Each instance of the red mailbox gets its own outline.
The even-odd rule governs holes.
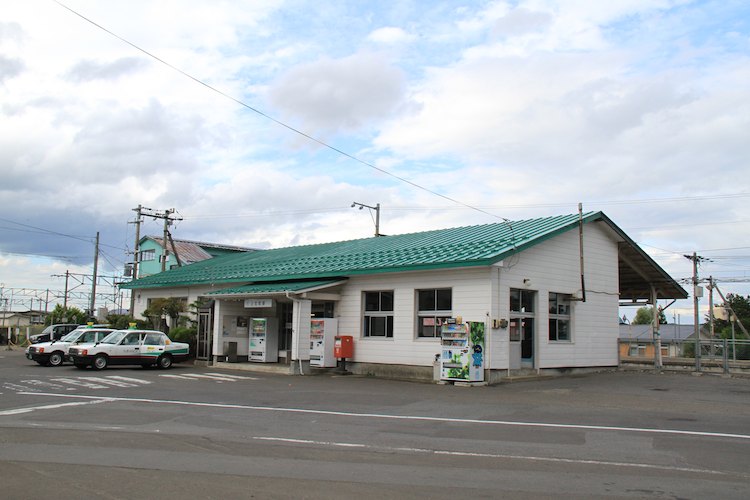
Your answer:
[[[353,336],[336,336],[334,344],[334,357],[339,359],[344,358],[353,358]]]

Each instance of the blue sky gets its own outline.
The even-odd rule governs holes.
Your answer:
[[[750,7],[745,1],[504,1],[490,2],[127,1],[60,0],[70,9],[227,95],[356,158],[362,163],[311,141],[200,84],[89,23],[52,0],[6,3],[0,26],[0,284],[7,288],[63,289],[57,273],[91,273],[95,232],[101,232],[104,273],[119,273],[133,248],[133,209],[139,204],[159,210],[175,208],[183,218],[173,229],[174,237],[263,248],[364,237],[374,232],[371,217],[350,207],[352,201],[382,206],[382,233],[391,234],[575,212],[580,201],[586,210],[603,210],[677,280],[691,275],[690,262],[682,255],[696,251],[708,258],[699,272],[721,278],[722,291],[750,295],[750,222],[748,169],[750,117]],[[481,209],[473,211],[428,192],[432,191]],[[688,302],[672,307],[685,318],[691,318]],[[145,224],[144,234],[159,234],[158,220]],[[427,189],[419,189],[392,176],[402,177]]]

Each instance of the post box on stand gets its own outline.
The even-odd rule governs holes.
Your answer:
[[[338,372],[344,374],[349,374],[346,370],[346,358],[353,358],[353,351],[354,345],[353,340],[353,336],[344,335],[342,336],[336,336],[334,340],[334,354],[335,358],[340,359],[341,363]]]

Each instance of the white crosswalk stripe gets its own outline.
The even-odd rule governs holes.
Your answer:
[[[101,389],[106,388],[109,386],[95,383],[95,382],[85,380],[84,378],[55,378],[57,379],[52,379],[53,381],[78,386],[94,389]]]
[[[125,382],[144,385],[147,385],[153,383],[150,381],[135,378],[120,376],[107,376],[104,378],[108,379],[112,379],[119,380]]]
[[[45,380],[35,379],[23,380],[16,384],[6,382],[1,385],[6,389],[17,391],[35,391],[55,389],[71,391],[82,388],[93,389],[104,389],[116,387],[123,388],[140,387],[154,383],[153,381],[118,375],[103,375],[99,376],[57,377]],[[158,376],[171,379],[189,381],[195,381],[204,380],[218,383],[231,382],[237,382],[243,380],[259,380],[254,377],[226,374],[214,372],[202,373],[159,374]]]
[[[240,380],[257,380],[257,378],[240,376],[222,374],[218,373],[206,373],[204,374],[192,373],[186,374],[159,374],[160,377],[189,380],[203,379],[206,380],[213,380],[219,382],[234,382]]]

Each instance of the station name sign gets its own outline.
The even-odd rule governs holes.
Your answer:
[[[244,304],[244,308],[268,308],[273,307],[273,299],[267,298],[261,299],[245,299]]]

